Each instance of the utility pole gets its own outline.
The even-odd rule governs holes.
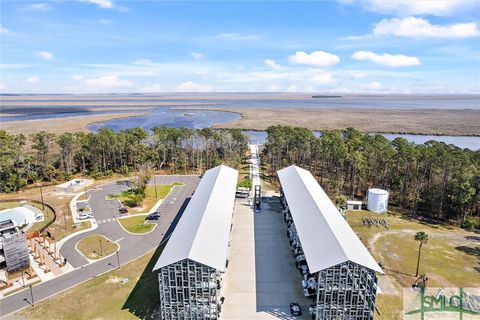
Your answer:
[[[155,198],[158,198],[157,189],[156,180],[156,176],[154,173],[153,178],[154,182],[155,194]]]
[[[120,266],[119,253],[117,249],[116,253],[117,261],[118,269],[120,269]]]
[[[32,307],[34,307],[34,301],[33,292],[32,285],[28,286],[30,287],[30,291],[32,304]]]
[[[41,184],[39,185],[41,198],[42,206],[42,210],[45,210],[45,208],[43,194],[42,186]]]
[[[25,287],[25,285],[24,272],[22,269],[21,273],[22,277],[22,284],[23,282],[22,286]]]
[[[64,214],[64,224],[66,230],[67,228],[67,212],[71,211],[70,210],[69,203],[67,203],[67,210]],[[72,213],[72,217],[73,219],[73,215]]]

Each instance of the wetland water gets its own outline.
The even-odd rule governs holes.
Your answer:
[[[221,111],[193,110],[180,110],[171,108],[181,107],[186,108],[191,107],[238,108],[274,108],[278,109],[287,108],[367,108],[390,109],[479,109],[479,95],[372,95],[364,96],[360,95],[329,98],[273,98],[267,94],[258,94],[256,98],[250,98],[238,93],[236,98],[225,99],[213,93],[212,98],[201,98],[186,95],[174,98],[167,95],[160,95],[156,96],[142,95],[135,97],[113,97],[123,103],[143,101],[148,101],[151,109],[139,110],[133,105],[126,110],[118,111],[108,111],[108,107],[102,106],[102,102],[107,101],[112,102],[113,98],[109,97],[86,99],[82,98],[80,106],[69,106],[68,102],[79,101],[77,97],[61,96],[52,99],[42,99],[43,106],[38,105],[38,101],[27,97],[20,97],[14,101],[28,104],[23,106],[16,106],[8,100],[2,101],[2,113],[12,115],[7,117],[2,117],[1,121],[6,121],[45,119],[113,113],[138,112],[147,114],[141,116],[116,119],[91,124],[87,127],[94,132],[103,127],[107,127],[117,131],[128,128],[139,127],[149,130],[156,126],[199,128],[210,127],[214,125],[240,119],[240,114]],[[434,140],[456,145],[461,148],[480,149],[480,137],[468,136],[446,136],[399,134],[384,134],[390,141],[399,136],[403,137],[412,142],[421,144],[429,140]],[[252,142],[264,142],[267,133],[263,131],[244,131],[249,135]],[[173,104],[169,106],[155,104],[160,103]],[[94,110],[101,107],[103,110]]]

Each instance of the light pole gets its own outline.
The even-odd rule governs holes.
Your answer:
[[[117,249],[116,253],[117,261],[118,269],[120,269],[120,266],[119,253]]]
[[[67,209],[65,213],[64,214],[64,224],[66,230],[67,228],[67,214],[70,210],[69,205],[69,203],[67,203]],[[73,218],[73,213],[72,215],[72,220]]]
[[[102,241],[103,240],[99,239],[100,247],[100,255],[103,256],[103,250]]]
[[[154,182],[155,194],[155,198],[158,198],[157,189],[156,180],[156,176],[154,173],[153,178]]]
[[[34,306],[34,301],[33,292],[32,285],[29,286],[30,290],[32,305],[33,308]]]

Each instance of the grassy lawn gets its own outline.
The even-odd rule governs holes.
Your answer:
[[[238,181],[236,182],[240,183],[242,181],[250,179],[250,165],[251,164],[243,162],[238,169],[239,174],[238,175]]]
[[[429,241],[423,246],[419,274],[425,273],[429,279],[428,286],[465,287],[480,287],[479,267],[480,259],[480,247],[475,240],[478,235],[453,226],[436,225],[414,220],[407,220],[399,214],[390,213],[385,215],[364,211],[350,211],[346,213],[347,220],[362,241],[369,249],[377,261],[381,261],[384,269],[389,278],[400,293],[402,287],[410,287],[416,279],[415,274],[419,243],[413,239],[416,232],[423,231],[429,235]],[[380,294],[377,305],[381,314],[378,319],[401,319],[402,300],[400,296]],[[373,226],[369,228],[362,225],[361,218],[387,219],[389,228]]]
[[[86,257],[93,260],[103,258],[101,257],[107,256],[117,251],[119,247],[117,243],[111,241],[101,235],[90,235],[80,240],[77,245],[77,249]]]
[[[163,247],[123,266],[119,270],[115,270],[97,277],[59,294],[35,304],[35,308],[27,308],[15,314],[23,319],[70,319],[74,320],[81,319],[151,319],[158,318],[159,298],[157,274],[151,271],[163,248]],[[127,278],[128,282],[122,284],[121,279]]]
[[[267,174],[268,168],[268,164],[262,163],[261,162],[259,169],[260,177],[262,182],[263,188],[267,191],[278,191],[279,189],[278,183],[275,181],[275,177],[273,177]]]
[[[128,231],[132,233],[141,234],[149,232],[154,228],[156,224],[146,222],[145,219],[146,216],[142,215],[136,215],[138,216],[127,217],[129,218],[118,219],[118,220],[124,228]]]
[[[185,184],[178,182],[174,182],[169,185],[157,185],[156,191],[154,186],[147,186],[145,193],[145,197],[142,206],[134,207],[129,209],[129,213],[144,213],[149,211],[154,205],[158,201],[165,198],[169,193],[175,186],[181,186]],[[125,191],[117,195],[113,195],[109,197],[117,197],[125,206],[129,206],[133,199],[134,201],[135,195],[130,191]],[[157,197],[154,196],[157,192]]]
[[[375,305],[378,312],[379,313],[375,313],[374,320],[402,320],[403,318],[402,312],[403,306],[403,301],[400,296],[390,295],[378,294],[376,299],[376,303]]]

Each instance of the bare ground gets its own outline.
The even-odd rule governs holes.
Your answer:
[[[22,133],[26,135],[42,131],[47,131],[55,133],[72,132],[88,132],[87,125],[94,123],[106,121],[114,119],[138,116],[145,114],[143,113],[124,113],[122,114],[94,115],[90,116],[74,116],[70,117],[34,120],[11,121],[7,122],[0,122],[0,129],[5,130],[11,133],[18,134]]]

